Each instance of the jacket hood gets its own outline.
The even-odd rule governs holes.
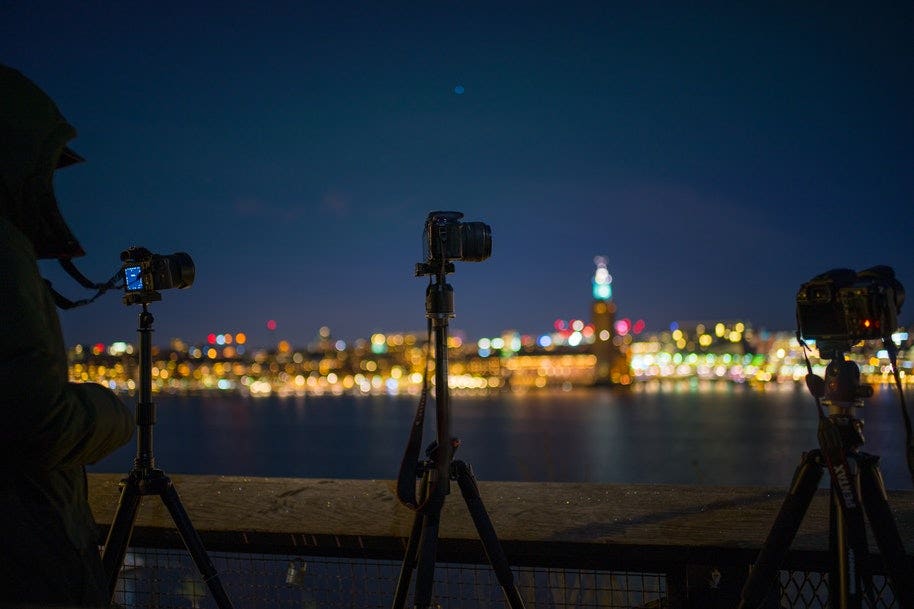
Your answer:
[[[84,255],[84,251],[61,215],[53,187],[53,173],[58,168],[82,161],[81,157],[67,147],[67,143],[76,136],[76,129],[66,121],[55,104],[40,88],[18,71],[0,64],[0,175],[0,215],[6,217],[26,235],[33,245],[38,258],[68,259]]]

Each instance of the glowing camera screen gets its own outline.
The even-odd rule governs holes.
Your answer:
[[[128,291],[138,291],[143,290],[144,287],[142,275],[142,266],[129,266],[124,268],[125,282],[125,289]]]

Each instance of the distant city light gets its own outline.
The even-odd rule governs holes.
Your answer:
[[[275,320],[271,319],[266,322],[266,326],[268,330],[272,331],[276,330],[277,326],[277,322]]]
[[[380,333],[376,333],[371,336],[371,349],[372,353],[377,354],[382,354],[387,352],[387,340],[385,335]]]
[[[521,341],[520,336],[516,336],[512,337],[509,347],[511,351],[516,352],[520,351],[521,347]]]

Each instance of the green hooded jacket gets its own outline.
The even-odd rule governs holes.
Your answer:
[[[69,383],[66,351],[54,301],[37,265],[38,251],[34,241],[48,223],[61,221],[54,202],[55,216],[40,226],[35,219],[22,220],[48,212],[48,208],[29,208],[41,199],[47,204],[47,187],[36,197],[32,184],[50,184],[51,177],[42,174],[55,168],[65,141],[49,152],[54,159],[43,158],[26,149],[18,160],[5,135],[20,126],[8,98],[0,101],[0,214],[0,387],[0,515],[0,603],[65,604],[84,606],[107,606],[107,588],[98,552],[98,532],[87,499],[86,464],[93,463],[129,441],[134,429],[133,415],[111,390],[95,383]],[[6,79],[19,73],[0,66],[3,95],[13,97],[17,91]],[[58,112],[46,131],[59,131],[61,118]],[[37,129],[33,136],[47,142],[47,134]],[[24,141],[24,128],[13,134]]]

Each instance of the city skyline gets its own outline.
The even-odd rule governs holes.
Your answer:
[[[456,263],[453,329],[473,339],[511,329],[530,334],[546,331],[556,318],[588,318],[593,256],[607,256],[620,316],[644,320],[649,332],[679,320],[742,319],[759,329],[792,330],[797,287],[827,269],[891,265],[904,285],[914,285],[911,203],[914,198],[914,58],[909,50],[914,5],[873,8],[715,5],[696,8],[670,3],[622,7],[591,1],[560,6],[477,3],[408,7],[282,3],[267,9],[231,3],[145,7],[64,5],[42,1],[2,8],[0,56],[47,91],[80,134],[70,145],[88,161],[59,172],[55,183],[63,213],[89,255],[76,263],[93,281],[105,280],[118,268],[120,251],[137,244],[162,255],[185,250],[196,262],[197,280],[188,290],[169,290],[153,305],[155,341],[202,338],[211,332],[246,332],[252,345],[268,345],[276,338],[313,337],[323,325],[347,341],[377,332],[417,332],[425,328],[424,280],[414,277],[425,216],[432,210],[456,210],[493,228],[493,256],[482,263]],[[110,293],[89,306],[60,314],[67,344],[134,339],[138,309]],[[49,262],[40,269],[70,299],[88,295]],[[907,304],[898,321],[910,326],[913,306]]]

